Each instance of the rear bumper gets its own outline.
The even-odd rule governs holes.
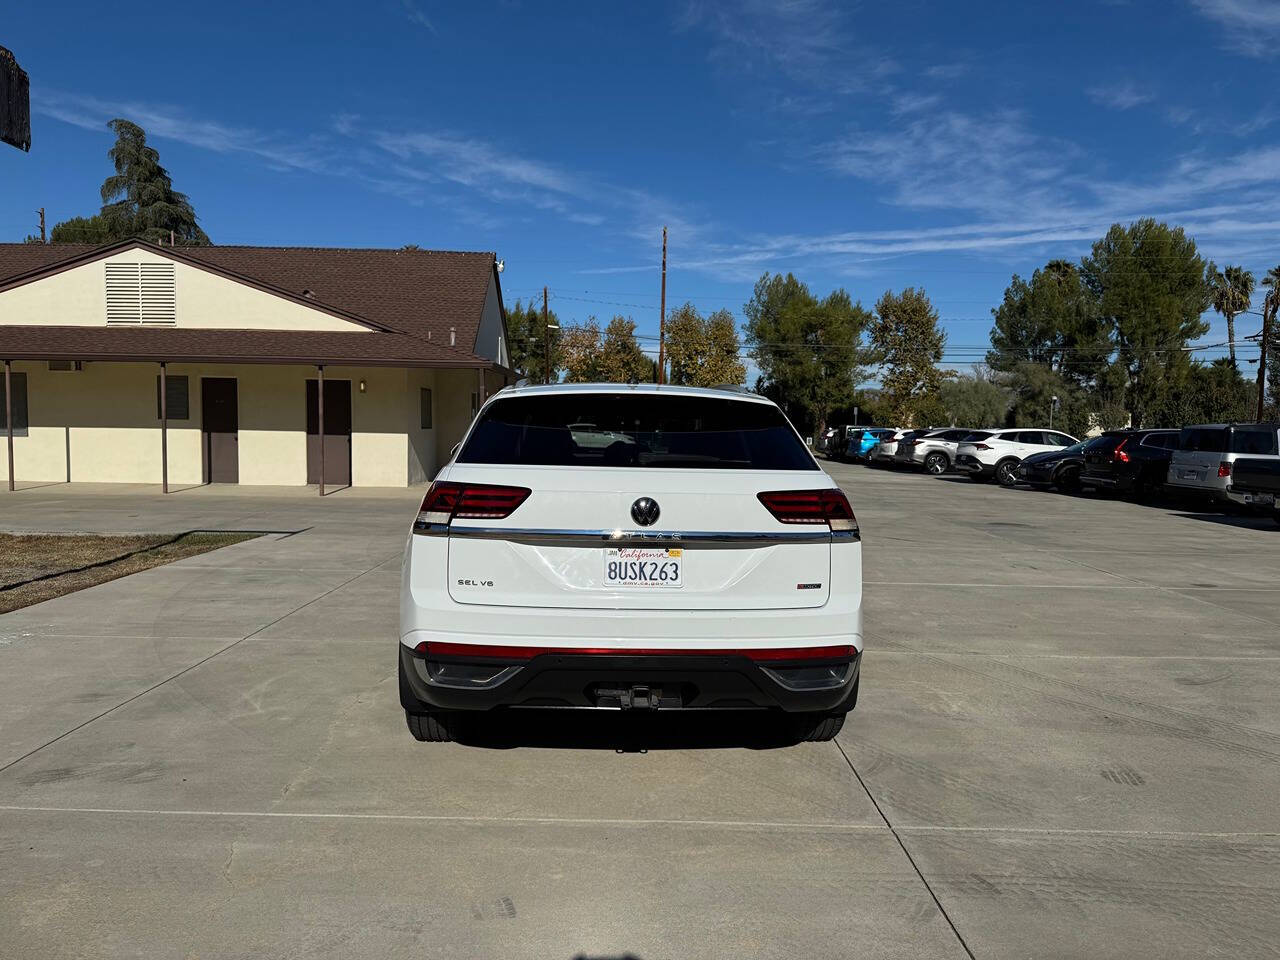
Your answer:
[[[757,662],[744,655],[719,652],[706,656],[690,654],[671,655],[646,653],[637,655],[546,653],[527,659],[440,657],[400,644],[401,703],[407,711],[446,710],[482,711],[500,707],[616,709],[631,691],[649,691],[658,710],[779,709],[789,712],[841,712],[852,708],[860,670],[861,650],[852,656],[820,660]],[[509,667],[492,686],[462,688],[435,682],[428,668],[428,661],[435,663],[480,663]],[[777,679],[776,672],[791,667],[814,667],[822,665],[844,666],[843,680],[821,689],[794,689]]]
[[[1091,472],[1086,469],[1081,473],[1081,483],[1086,486],[1104,489],[1128,490],[1133,484],[1133,476],[1110,473],[1105,474]]]
[[[993,465],[986,464],[969,455],[958,455],[955,460],[953,467],[956,471],[982,479],[988,479],[994,475],[995,469]]]

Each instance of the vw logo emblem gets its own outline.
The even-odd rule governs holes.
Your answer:
[[[656,501],[648,497],[641,497],[634,501],[630,509],[631,516],[636,523],[642,526],[649,526],[656,522],[660,514],[660,508]]]

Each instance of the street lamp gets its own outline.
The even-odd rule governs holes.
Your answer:
[[[1056,394],[1051,397],[1051,404],[1049,420],[1049,426],[1052,430],[1054,411],[1059,403],[1059,398]]]
[[[545,351],[545,360],[544,383],[550,384],[551,359],[550,336],[550,331],[560,329],[558,325],[552,324],[546,324],[546,328],[544,333]]]

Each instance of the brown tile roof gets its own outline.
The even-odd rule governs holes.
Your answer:
[[[494,263],[493,253],[413,250],[224,246],[168,248],[143,243],[139,245],[375,328],[375,334],[161,328],[5,326],[0,316],[0,352],[14,356],[38,350],[41,358],[96,357],[178,358],[268,360],[286,358],[340,362],[400,362],[411,365],[486,364],[473,350]],[[82,244],[0,244],[0,289],[20,280],[132,246],[131,241],[102,247]],[[456,347],[449,347],[450,327],[456,334]]]

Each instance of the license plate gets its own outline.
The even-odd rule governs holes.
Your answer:
[[[1244,499],[1246,504],[1251,504],[1272,505],[1275,501],[1274,495],[1270,494],[1245,494]]]
[[[1194,470],[1183,470],[1180,475],[1181,479],[1186,480],[1197,480],[1201,479],[1201,475],[1200,471]]]
[[[680,588],[683,584],[683,548],[608,548],[604,556],[604,582],[606,586],[616,587],[663,588]]]

